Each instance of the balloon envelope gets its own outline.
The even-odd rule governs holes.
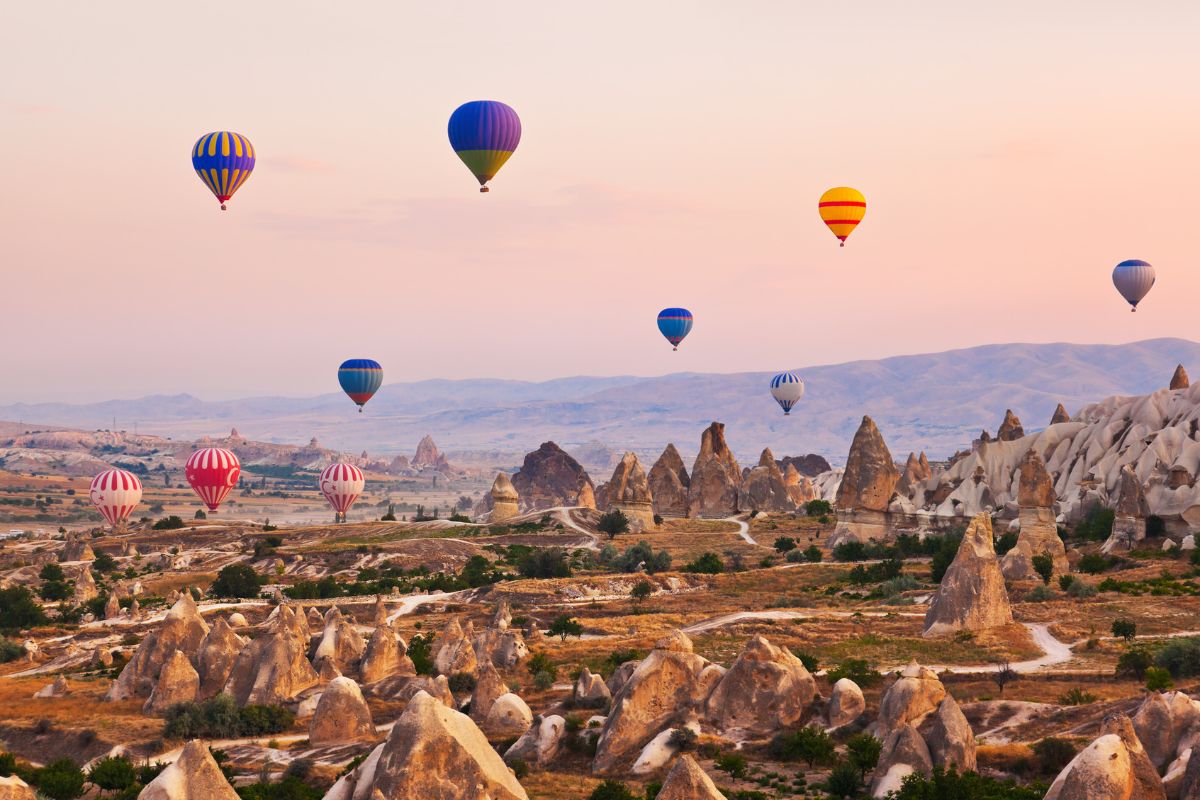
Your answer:
[[[666,308],[661,311],[657,318],[657,325],[662,334],[676,349],[692,328],[694,319],[691,312],[683,308]]]
[[[111,469],[100,473],[92,481],[90,487],[90,500],[110,525],[115,526],[127,519],[141,500],[143,489],[141,482],[137,476],[127,471],[119,469]]]
[[[359,407],[360,411],[365,403],[369,401],[381,386],[383,378],[381,364],[371,359],[350,359],[341,364],[338,371],[338,379],[342,389]]]
[[[192,453],[185,464],[185,475],[189,484],[210,510],[215,512],[233,488],[237,485],[241,470],[239,461],[235,454],[223,448],[202,448]]]
[[[848,187],[836,187],[826,191],[819,200],[818,207],[821,218],[844,246],[845,240],[855,229],[865,216],[866,204],[865,197],[858,190]]]
[[[196,173],[225,209],[225,204],[250,176],[255,166],[255,151],[249,140],[241,134],[228,131],[219,131],[206,134],[199,139],[192,150],[192,162]]]
[[[344,515],[363,492],[365,481],[362,471],[353,465],[342,463],[335,463],[325,468],[320,476],[319,482],[320,490],[330,504],[339,515]]]
[[[784,372],[774,376],[770,382],[771,394],[784,411],[785,415],[790,414],[790,411],[803,396],[805,391],[804,384],[800,377],[793,372]]]
[[[1137,259],[1131,259],[1119,263],[1114,269],[1112,276],[1113,284],[1126,301],[1130,303],[1133,311],[1136,311],[1137,305],[1148,293],[1154,284],[1155,280],[1155,271],[1152,265],[1145,261]]]
[[[520,120],[515,110],[502,102],[484,100],[464,103],[453,112],[448,123],[448,136],[454,151],[477,179],[481,186],[481,191],[487,191],[486,185],[511,156],[519,144],[522,130]]]

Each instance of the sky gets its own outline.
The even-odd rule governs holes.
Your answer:
[[[186,392],[207,399],[336,391],[336,367],[345,357],[375,357],[390,381],[484,376],[540,380],[559,376],[772,370],[1010,341],[1125,342],[1161,336],[1193,337],[1199,259],[1200,101],[1200,4],[1191,0],[971,3],[954,1],[521,3],[261,2],[233,4],[40,2],[6,4],[0,22],[0,117],[7,187],[0,197],[0,317],[9,345],[0,349],[0,402],[84,401]],[[472,99],[500,99],[519,111],[524,131],[519,149],[484,194],[447,144],[445,121],[458,104]],[[223,212],[192,170],[188,150],[202,133],[222,128],[244,133],[258,150],[256,171]],[[866,219],[842,249],[818,219],[816,198],[838,184],[858,187],[868,198]],[[1153,262],[1159,283],[1134,315],[1110,286],[1111,267],[1127,257]],[[654,316],[666,305],[691,308],[697,324],[677,353],[658,335]]]

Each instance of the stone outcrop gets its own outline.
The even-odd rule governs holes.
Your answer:
[[[999,441],[1014,441],[1025,436],[1024,430],[1019,419],[1011,409],[1006,409],[1005,416],[998,430],[996,439]]]
[[[934,766],[946,769],[953,767],[960,773],[977,770],[975,737],[967,720],[953,696],[947,694],[938,706],[936,711],[925,719],[919,730],[925,740]]]
[[[431,436],[425,435],[418,444],[414,456],[410,463],[413,468],[442,470],[449,467],[446,457],[438,449]]]
[[[1186,389],[1190,387],[1190,382],[1188,374],[1183,365],[1178,364],[1170,380],[1169,389],[1173,391],[1181,389]]]
[[[977,631],[1012,623],[1012,615],[1003,575],[994,547],[994,541],[990,515],[983,513],[974,518],[967,529],[954,560],[947,569],[926,614],[924,636],[941,636],[961,630]]]
[[[520,506],[523,511],[529,511],[564,506],[579,506],[595,508],[594,486],[591,479],[582,466],[552,441],[543,443],[536,451],[526,454],[521,468],[510,480],[518,493]]]
[[[0,800],[38,800],[33,789],[16,775],[12,775],[5,777],[0,777]]]
[[[492,522],[502,522],[519,515],[519,495],[507,473],[499,472],[494,481],[490,493],[492,504],[491,515],[489,519]]]
[[[535,718],[532,725],[504,754],[505,762],[514,763],[519,760],[533,766],[544,766],[552,762],[562,750],[566,726],[566,720],[557,714]]]
[[[66,562],[94,561],[96,557],[88,541],[77,534],[68,534],[59,561]]]
[[[740,509],[751,511],[774,512],[787,512],[796,510],[797,503],[793,500],[785,479],[770,449],[766,448],[762,452],[756,466],[750,469],[741,485],[738,505]]]
[[[476,682],[471,697],[469,716],[478,723],[482,723],[488,718],[488,713],[498,698],[510,692],[509,688],[495,668],[489,661],[480,662],[476,675]]]
[[[688,494],[688,517],[714,516],[719,518],[738,512],[738,498],[742,477],[741,470],[733,453],[726,443],[723,423],[714,422],[702,433],[700,450],[691,473]]]
[[[1118,549],[1127,550],[1146,538],[1146,518],[1149,512],[1142,484],[1132,466],[1128,464],[1120,469],[1119,496],[1115,509],[1113,528],[1109,539],[1102,548],[1106,553]]]
[[[929,714],[936,710],[946,696],[945,688],[934,671],[921,666],[914,660],[901,673],[899,678],[886,690],[881,699],[878,717],[869,729],[872,734],[881,739],[889,733],[909,723],[919,724]]]
[[[884,798],[890,792],[899,790],[905,777],[913,773],[928,774],[932,771],[933,764],[931,755],[925,741],[912,724],[904,724],[889,733],[883,740],[879,758],[871,784],[871,795],[875,798]]]
[[[198,740],[192,740],[186,744],[177,760],[168,766],[138,794],[138,800],[239,800],[238,795],[225,777],[206,744]]]
[[[783,473],[784,482],[789,499],[797,508],[812,500],[819,499],[819,492],[816,486],[810,478],[798,471],[794,464],[788,463]]]
[[[917,453],[910,452],[903,472],[897,484],[896,491],[905,495],[912,494],[919,486],[932,477],[932,470],[923,450],[918,457]]]
[[[681,456],[673,444],[668,444],[649,472],[647,480],[651,495],[653,499],[655,512],[663,516],[683,516],[687,514],[688,495],[690,484],[690,478]]]
[[[588,667],[584,666],[573,688],[572,701],[574,706],[580,708],[604,708],[611,699],[611,694],[602,677],[592,673]]]
[[[528,650],[521,631],[491,627],[477,633],[472,643],[477,662],[488,660],[499,669],[510,669],[528,657]]]
[[[794,467],[802,476],[812,478],[831,471],[832,467],[823,456],[816,454],[806,454],[801,456],[785,456],[777,461],[781,471],[786,472],[789,465]]]
[[[1054,563],[1053,575],[1064,575],[1070,571],[1064,544],[1058,535],[1054,505],[1056,500],[1053,482],[1038,451],[1031,447],[1025,453],[1018,468],[1019,484],[1017,495],[1019,511],[1020,531],[1016,545],[1002,558],[1001,565],[1005,579],[1012,581],[1042,580],[1033,567],[1032,557],[1041,554],[1050,554]]]
[[[777,647],[760,635],[755,635],[747,644],[732,666],[721,678],[706,702],[706,718],[716,729],[728,734],[734,732],[759,737],[800,725],[816,693],[815,680],[800,660],[787,649]]]
[[[342,674],[357,670],[366,648],[364,641],[351,620],[345,618],[336,606],[332,606],[325,615],[323,632],[312,653],[312,661],[315,667],[320,669],[323,661],[329,661]]]
[[[104,620],[110,620],[120,617],[121,611],[118,598],[114,590],[108,597],[105,603],[104,610]]]
[[[524,700],[514,693],[509,692],[498,697],[489,709],[481,727],[488,736],[500,740],[518,738],[531,728],[533,721],[533,714]]]
[[[852,441],[843,475],[833,504],[838,511],[868,511],[885,512],[900,477],[886,444],[874,421],[865,415]]]
[[[865,713],[866,707],[865,699],[861,688],[854,682],[848,678],[840,678],[832,687],[827,710],[827,720],[830,728],[837,728],[854,723]]]
[[[52,683],[45,686],[33,695],[35,699],[42,699],[64,697],[70,693],[70,688],[65,676],[60,674]]]
[[[1114,714],[1105,718],[1101,725],[1100,736],[1076,756],[1058,776],[1046,794],[1046,800],[1166,800],[1162,782],[1137,738],[1127,717],[1121,714]]]
[[[77,605],[82,605],[88,601],[97,597],[99,593],[96,583],[89,567],[85,566],[77,573],[74,583],[73,597],[74,601]]]
[[[143,707],[144,714],[161,715],[171,706],[179,703],[196,701],[200,686],[199,675],[183,651],[176,650],[169,656],[160,672],[156,685]]]
[[[405,679],[401,688],[390,697],[397,702],[408,702],[419,693],[424,692],[450,708],[458,708],[456,700],[450,689],[447,676],[439,675],[435,677],[426,675],[419,675],[413,678]]]
[[[443,628],[439,641],[440,645],[435,657],[435,667],[438,673],[448,676],[461,673],[472,675],[476,672],[477,660],[474,648],[470,637],[474,631],[470,621],[465,631],[456,618],[452,618]]]
[[[309,725],[309,741],[314,746],[321,746],[374,739],[376,734],[370,711],[357,683],[349,677],[338,677],[330,682],[321,695]]]
[[[224,618],[217,618],[198,648],[196,670],[200,679],[198,699],[206,699],[219,693],[228,681],[238,655],[246,642],[235,633]]]
[[[655,799],[658,800],[726,800],[726,796],[719,791],[711,779],[690,755],[683,753],[678,759],[668,775]]]
[[[477,726],[467,716],[448,708],[424,692],[419,692],[411,700],[384,743],[375,748],[362,764],[335,784],[325,796],[325,800],[371,800],[377,795],[384,798],[420,798],[424,800],[461,800],[466,797],[481,800],[529,800],[526,792]]]
[[[653,495],[646,475],[635,453],[627,452],[618,463],[609,482],[601,486],[596,493],[597,507],[603,510],[615,509],[621,511],[629,521],[630,530],[639,531],[655,528]]]
[[[1149,692],[1132,718],[1132,724],[1139,739],[1155,767],[1160,770],[1182,755],[1185,748],[1200,744],[1200,700],[1193,700],[1185,692]]]
[[[132,657],[104,696],[106,700],[114,701],[148,697],[158,680],[159,674],[173,652],[196,653],[201,643],[209,632],[209,627],[202,618],[190,593],[185,592],[167,613],[162,623],[145,637]],[[115,600],[114,594],[109,600]]]
[[[1070,422],[1070,416],[1063,404],[1059,403],[1054,412],[1049,424],[1053,425],[1061,423]]]
[[[632,760],[647,743],[661,731],[679,722],[706,700],[711,688],[701,677],[709,663],[694,652],[690,639],[679,630],[656,643],[655,648],[640,662],[614,696],[611,708],[598,739],[593,771],[599,774],[609,773]]]
[[[390,625],[384,624],[375,628],[368,643],[360,665],[360,676],[364,684],[369,684],[394,675],[415,675],[415,667]]]
[[[309,633],[306,621],[295,613],[288,604],[276,606],[276,616],[271,631],[252,640],[239,653],[224,689],[240,704],[257,704],[278,705],[290,701],[303,691],[317,684],[319,677],[306,657]]]

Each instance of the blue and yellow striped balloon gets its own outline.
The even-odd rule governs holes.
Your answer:
[[[192,150],[192,162],[196,173],[221,204],[221,209],[226,210],[226,203],[251,175],[255,164],[255,151],[249,140],[243,135],[228,131],[219,131],[206,134],[199,139]]]
[[[341,364],[338,371],[338,379],[342,388],[352,401],[358,405],[360,413],[364,404],[369,401],[382,384],[383,374],[381,364],[371,359],[348,359]]]
[[[448,126],[449,139],[454,151],[475,176],[481,185],[480,192],[489,192],[487,184],[511,156],[519,144],[522,132],[520,119],[514,109],[499,101],[471,101],[460,106],[451,115]]]

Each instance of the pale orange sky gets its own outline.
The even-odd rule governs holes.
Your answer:
[[[0,402],[96,399],[187,391],[204,398],[336,391],[335,368],[346,357],[376,357],[389,380],[486,376],[539,379],[563,375],[768,370],[1006,341],[1120,342],[1160,336],[1195,338],[1200,164],[1200,2],[1151,2],[563,3],[84,3],[44,1],[6,6],[0,31],[0,118],[8,186],[0,201],[4,260],[0,312],[10,345],[0,351]],[[459,102],[483,98],[506,101],[522,115],[522,145],[485,196],[448,146],[445,120]],[[190,168],[188,149],[200,134],[218,128],[246,133],[259,151],[256,172],[223,213]],[[842,250],[816,216],[816,197],[835,184],[856,186],[868,199],[867,218]],[[1154,263],[1159,282],[1135,316],[1110,287],[1111,267],[1127,257]],[[677,354],[656,332],[656,311],[675,304],[692,309],[697,326]]]

